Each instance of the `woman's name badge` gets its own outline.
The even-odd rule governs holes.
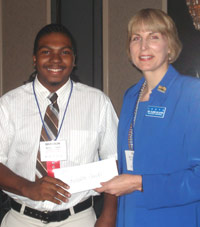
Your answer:
[[[149,117],[164,118],[166,110],[166,107],[154,106],[148,106],[147,111],[145,115],[145,116]]]
[[[45,162],[50,161],[55,161],[66,160],[66,142],[64,141],[44,141],[40,142],[40,157],[41,161]]]
[[[127,167],[127,170],[132,171],[133,171],[133,163],[134,151],[132,150],[125,150],[125,154]]]

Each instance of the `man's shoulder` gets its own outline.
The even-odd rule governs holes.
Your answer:
[[[99,97],[104,96],[102,97],[107,97],[105,93],[99,89],[97,88],[92,87],[82,83],[77,82],[75,83],[74,84],[75,91],[79,93],[85,95],[83,94],[93,95]]]
[[[22,85],[7,92],[0,98],[2,100],[8,100],[9,102],[14,101],[18,99],[24,98],[28,98],[28,96],[33,94],[32,89],[31,83],[27,83],[27,84]]]

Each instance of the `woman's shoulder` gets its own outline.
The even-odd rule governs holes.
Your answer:
[[[135,84],[134,84],[126,90],[124,94],[124,98],[127,97],[131,97],[137,95],[141,88],[143,83],[144,83],[144,79],[143,77],[140,81]]]
[[[186,92],[187,90],[191,92],[196,90],[197,89],[200,93],[200,79],[192,76],[186,75],[184,75],[180,74],[179,78],[178,76],[175,82],[175,85],[178,85],[182,87],[182,90],[183,88]]]

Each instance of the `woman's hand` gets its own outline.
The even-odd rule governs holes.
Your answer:
[[[94,191],[101,193],[101,192],[105,192],[116,196],[120,196],[126,194],[128,194],[135,191],[142,191],[142,176],[140,175],[122,174],[118,176],[117,176],[110,180],[106,182],[101,183],[102,187],[94,189],[96,190]]]

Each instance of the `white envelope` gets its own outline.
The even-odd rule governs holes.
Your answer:
[[[118,175],[117,165],[116,164],[116,160],[113,158],[109,159],[103,160],[100,161],[82,165],[64,168],[57,169],[53,169],[55,178],[57,178],[61,180],[70,186],[69,192],[71,193],[75,193],[88,190],[98,188],[96,187],[101,187],[100,182],[105,182]]]

